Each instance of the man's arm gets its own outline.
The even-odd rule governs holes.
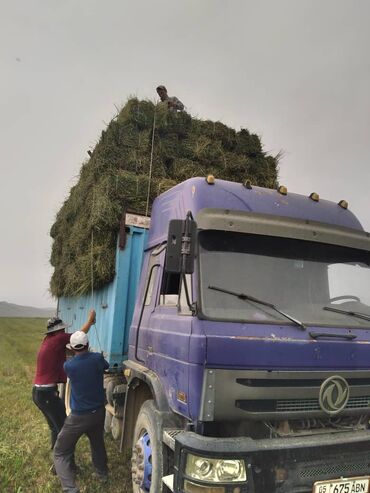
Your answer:
[[[183,111],[184,110],[184,106],[183,104],[177,97],[173,96],[174,97],[169,98],[168,103],[169,107],[171,107],[179,111]]]
[[[176,104],[176,109],[180,111],[183,111],[184,109],[184,105],[181,101],[176,98],[177,99]]]
[[[81,331],[85,333],[89,333],[88,332],[91,326],[95,323],[96,317],[96,313],[94,309],[93,309],[91,310],[90,310],[88,319],[86,323],[80,328],[80,332]]]

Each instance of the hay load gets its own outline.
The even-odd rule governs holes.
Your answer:
[[[154,112],[155,118],[152,176],[150,185],[149,208],[155,197],[180,182],[191,177],[212,174],[219,178],[239,182],[249,179],[253,184],[272,188],[277,178],[277,158],[266,154],[263,150],[259,137],[245,129],[237,131],[219,122],[205,121],[193,118],[185,112],[177,113],[168,112],[165,106],[134,98],[129,101],[103,132],[89,160],[82,165],[78,183],[74,186],[59,212],[50,233],[53,239],[51,261],[54,271],[51,281],[51,291],[54,296],[74,296],[88,293],[91,289],[92,280],[96,289],[111,281],[115,274],[114,270],[117,235],[123,210],[146,214],[153,132]]]

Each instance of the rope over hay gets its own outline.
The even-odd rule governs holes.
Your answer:
[[[115,274],[115,256],[117,236],[123,211],[133,211],[142,214],[146,213],[149,189],[149,209],[156,196],[188,178],[213,174],[217,178],[243,183],[248,180],[255,185],[274,188],[277,178],[278,156],[267,155],[263,150],[259,137],[245,129],[237,131],[221,123],[193,118],[185,112],[175,114],[167,111],[164,105],[131,98],[103,132],[90,158],[82,166],[77,184],[71,188],[69,196],[59,211],[50,232],[53,239],[51,262],[54,269],[49,288],[54,296],[75,296],[89,293],[92,288],[98,289],[113,279]],[[153,136],[154,111],[155,115],[155,132]],[[151,179],[148,183],[152,157]],[[92,233],[94,241],[91,246]]]

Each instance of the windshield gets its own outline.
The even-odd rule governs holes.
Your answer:
[[[284,238],[219,231],[202,231],[199,235],[199,250],[201,297],[201,313],[206,318],[222,320],[285,324],[290,322],[270,307],[210,288],[214,286],[238,293],[244,293],[274,305],[305,324],[352,327],[370,327],[370,301],[370,257],[369,252],[313,242]],[[365,315],[360,317],[355,314]]]

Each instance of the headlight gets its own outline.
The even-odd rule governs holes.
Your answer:
[[[247,480],[245,463],[244,460],[234,459],[220,459],[206,458],[188,454],[185,471],[186,475],[189,477],[203,481],[226,483],[227,482],[242,482]]]

